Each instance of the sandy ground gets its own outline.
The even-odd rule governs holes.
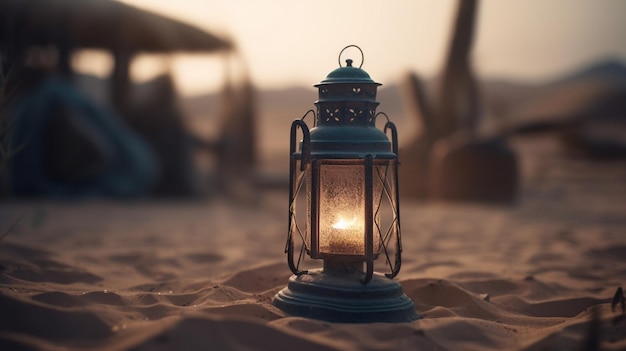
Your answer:
[[[509,207],[402,201],[402,217],[404,252],[403,267],[397,279],[424,319],[409,323],[337,324],[286,316],[270,304],[275,293],[285,286],[290,273],[282,252],[286,235],[287,195],[281,191],[262,192],[259,204],[243,204],[227,200],[136,202],[91,201],[81,202],[35,201],[0,203],[0,228],[7,228],[19,218],[12,232],[0,242],[0,350],[120,349],[153,350],[427,350],[626,350],[626,321],[619,306],[613,311],[610,304],[618,286],[626,287],[626,163],[565,159],[550,142],[525,141],[515,144],[522,160],[523,184],[519,204]]]

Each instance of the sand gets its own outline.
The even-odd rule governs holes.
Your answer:
[[[277,190],[260,192],[258,204],[244,204],[225,199],[127,202],[96,200],[76,202],[45,200],[12,201],[0,204],[0,227],[3,232],[18,220],[13,229],[0,243],[0,350],[195,350],[626,350],[626,321],[619,305],[612,309],[611,302],[618,287],[626,287],[626,165],[625,161],[601,162],[563,158],[551,140],[521,140],[514,145],[522,157],[523,183],[519,204],[505,208],[474,204],[429,203],[406,200],[402,201],[403,267],[397,279],[424,319],[409,323],[337,324],[284,315],[270,304],[275,293],[285,286],[290,273],[283,252],[287,217],[287,193]]]

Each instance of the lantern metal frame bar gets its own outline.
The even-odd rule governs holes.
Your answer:
[[[311,191],[310,196],[311,196],[309,209],[310,211],[310,219],[309,217],[311,248],[310,246],[311,253],[311,257],[315,259],[324,257],[318,257],[319,253],[319,234],[315,235],[314,233],[319,233],[319,224],[318,203],[320,186],[319,185],[319,160],[313,158],[310,163],[311,169],[311,182],[313,190]]]
[[[367,283],[372,279],[374,267],[374,260],[373,237],[374,232],[373,223],[373,156],[369,153],[365,158],[365,234],[364,232],[365,240],[365,258],[366,268],[365,275],[363,279],[363,284]]]
[[[395,258],[395,263],[391,269],[391,273],[385,274],[388,278],[393,279],[399,272],[401,268],[402,243],[401,238],[400,208],[399,193],[398,168],[399,166],[399,150],[397,128],[394,123],[390,121],[386,113],[382,112],[377,113],[375,118],[382,114],[387,120],[387,121],[382,131],[387,135],[388,129],[391,133],[391,141],[392,151],[397,157],[394,167],[394,177],[395,189],[394,193],[395,199],[389,202],[396,207],[392,209],[395,213],[396,227],[397,232],[396,235],[396,246],[397,246]],[[386,256],[388,257],[387,251]]]
[[[300,272],[299,266],[306,244],[306,239],[302,237],[300,229],[296,228],[303,241],[303,245],[297,263],[294,262],[293,226],[297,227],[297,221],[295,221],[295,197],[298,193],[302,185],[302,177],[304,177],[304,173],[301,173],[299,180],[295,180],[294,177],[290,176],[289,190],[288,238],[286,243],[285,252],[288,256],[288,265],[293,274],[299,275],[308,273],[306,270]],[[297,129],[300,128],[303,134],[302,152],[300,158],[300,171],[304,172],[310,158],[310,136],[309,129],[304,120],[309,113],[315,114],[315,110],[310,110],[305,113],[301,119],[293,121],[290,134],[290,175],[291,175],[295,174],[297,163],[296,153],[297,147]],[[298,189],[294,191],[294,180],[298,185]]]
[[[386,165],[384,172],[384,176],[382,176],[378,168],[376,173],[380,181],[383,186],[383,188],[378,199],[378,203],[376,213],[374,214],[374,218],[377,218],[382,206],[383,197],[386,196],[390,203],[391,209],[394,214],[393,219],[389,226],[386,230],[385,235],[382,234],[383,231],[381,227],[379,222],[374,222],[379,236],[381,245],[385,253],[386,260],[392,272],[394,271],[394,267],[389,256],[388,243],[395,226],[396,234],[397,232],[397,223],[396,208],[393,203],[393,200],[390,194],[391,191],[387,182],[387,178],[389,175],[389,165]]]

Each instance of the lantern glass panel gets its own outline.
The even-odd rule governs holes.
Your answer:
[[[374,236],[379,238],[373,241],[381,245],[378,249],[375,245],[375,250],[382,249],[387,257],[393,257],[397,249],[396,242],[399,232],[399,226],[397,208],[396,187],[395,160],[378,161],[374,166],[374,173],[373,177],[374,189]]]
[[[363,164],[350,165],[344,164],[324,164],[320,164],[319,202],[319,251],[323,254],[348,255],[364,255],[365,231],[365,181]]]
[[[309,224],[309,217],[308,215],[311,204],[311,200],[307,193],[310,188],[310,167],[306,167],[305,170],[301,170],[301,159],[294,159],[295,164],[292,185],[293,183],[292,195],[293,197],[290,202],[290,213],[291,235],[300,237],[307,253],[310,251],[308,246],[311,230]]]

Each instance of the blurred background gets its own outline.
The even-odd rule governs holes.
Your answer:
[[[520,158],[519,140],[538,139],[567,157],[607,161],[626,158],[626,81],[625,2],[616,0],[593,2],[577,0],[499,2],[495,1],[398,1],[388,5],[374,1],[317,2],[218,0],[189,0],[178,2],[163,0],[6,0],[0,3],[2,71],[0,116],[2,197],[47,196],[66,198],[101,197],[211,197],[221,195],[247,200],[262,188],[286,189],[288,182],[288,136],[290,123],[312,107],[318,92],[312,87],[338,66],[337,55],[345,45],[358,44],[366,54],[363,67],[375,81],[383,83],[378,95],[380,106],[400,128],[402,194],[408,198],[481,201],[509,204],[517,200],[525,164]],[[348,52],[356,61],[359,52]]]

